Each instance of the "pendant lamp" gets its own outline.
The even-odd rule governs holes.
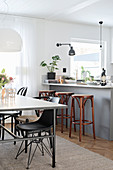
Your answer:
[[[17,52],[21,51],[22,47],[22,40],[19,34],[19,33],[12,29],[4,28],[0,28],[0,52]]]

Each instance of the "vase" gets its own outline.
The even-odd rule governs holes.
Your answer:
[[[6,93],[6,89],[3,87],[1,88],[0,89],[0,99],[3,99],[5,97]]]

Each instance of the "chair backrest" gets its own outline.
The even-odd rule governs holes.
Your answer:
[[[20,95],[25,96],[27,92],[28,87],[27,89],[27,87],[23,87],[19,89],[17,93],[17,95]]]
[[[48,96],[50,97],[46,100],[50,102],[57,103],[58,104],[60,100],[60,98],[58,97],[54,97]]]
[[[41,117],[40,118],[39,120],[38,118],[38,123],[42,124],[49,127],[53,125],[53,117],[54,119],[53,109],[49,109],[51,110],[44,110]],[[50,102],[53,102],[57,104],[59,103],[60,99],[59,97],[51,97]]]

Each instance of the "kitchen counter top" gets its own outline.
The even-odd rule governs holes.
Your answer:
[[[107,89],[113,89],[113,86],[108,85],[104,86],[98,85],[92,85],[86,84],[88,85],[80,84],[71,83],[71,84],[66,83],[62,84],[58,83],[43,83],[43,85],[49,86],[53,85],[51,86],[62,86],[75,87],[88,88],[94,88]]]

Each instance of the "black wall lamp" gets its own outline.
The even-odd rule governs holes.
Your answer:
[[[64,45],[69,45],[70,49],[69,52],[70,57],[71,56],[75,55],[75,52],[72,46],[70,45],[72,44],[66,43],[57,43],[56,46],[58,47]]]

